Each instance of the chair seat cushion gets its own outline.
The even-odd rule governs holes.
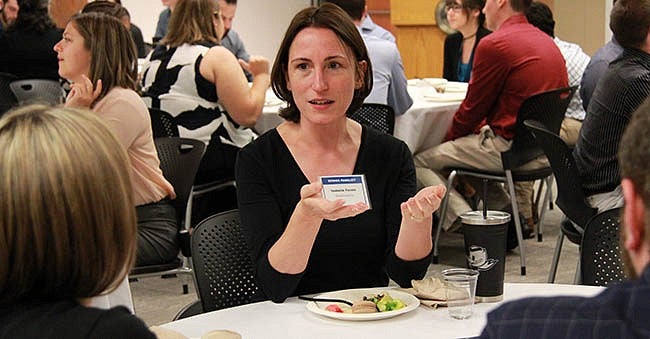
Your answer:
[[[168,263],[152,265],[135,267],[131,270],[130,275],[136,275],[167,271],[168,270],[172,270],[178,268],[182,266],[182,262],[180,258],[176,257],[174,260]]]

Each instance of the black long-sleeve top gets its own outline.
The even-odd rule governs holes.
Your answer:
[[[402,286],[410,286],[410,280],[423,278],[430,261],[430,255],[418,261],[405,261],[398,258],[394,251],[401,222],[400,204],[416,193],[416,184],[414,167],[410,152],[404,143],[392,137],[364,127],[360,147],[353,174],[365,174],[371,202],[372,209],[354,217],[335,221],[323,221],[304,272],[297,274],[284,274],[277,271],[270,265],[268,258],[269,249],[281,236],[300,198],[300,187],[309,183],[276,130],[271,130],[241,150],[236,165],[236,177],[238,188],[238,199],[243,231],[250,247],[256,273],[256,278],[267,297],[276,302],[282,302],[289,296],[351,288],[387,286],[389,277]]]

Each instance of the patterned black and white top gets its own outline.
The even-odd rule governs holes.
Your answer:
[[[632,114],[650,94],[650,55],[640,50],[626,48],[621,56],[610,64],[609,68],[599,81],[589,104],[586,116],[581,128],[579,137],[573,154],[578,168],[586,196],[613,191],[620,183],[620,174],[617,159],[617,153],[620,140]]]
[[[144,99],[149,107],[158,108],[171,114],[179,126],[179,136],[201,140],[207,144],[216,141],[240,148],[252,141],[257,136],[251,129],[239,126],[219,104],[216,86],[204,78],[199,71],[200,62],[211,46],[207,44],[195,45],[185,44],[175,48],[157,47],[150,55],[143,76],[143,91],[145,95]]]

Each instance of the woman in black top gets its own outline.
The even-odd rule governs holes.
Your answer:
[[[250,247],[257,280],[268,298],[276,302],[283,302],[288,296],[350,288],[387,286],[389,277],[402,286],[410,286],[411,279],[423,278],[430,262],[432,214],[438,207],[445,190],[444,186],[428,187],[416,193],[415,170],[409,150],[402,141],[360,125],[347,117],[349,113],[356,111],[372,88],[372,70],[367,51],[358,30],[346,13],[333,4],[326,3],[317,8],[308,8],[298,13],[290,24],[275,61],[272,73],[272,83],[275,93],[289,105],[280,112],[286,121],[243,148],[239,154],[236,167],[238,199],[243,231]],[[361,202],[345,205],[343,199],[327,200],[322,197],[319,176],[364,174],[368,185],[369,206]]]
[[[469,82],[475,49],[481,39],[491,32],[483,27],[484,19],[484,15],[481,11],[485,4],[485,0],[447,0],[445,8],[450,27],[459,32],[446,36],[444,48],[444,54],[443,77],[450,81]]]

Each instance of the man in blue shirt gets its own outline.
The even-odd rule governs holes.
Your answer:
[[[596,52],[591,59],[584,72],[581,81],[579,94],[582,100],[583,107],[586,111],[594,91],[599,80],[605,72],[612,61],[622,54],[623,49],[613,36],[610,41],[598,50]],[[613,4],[615,4],[617,0],[613,0]]]
[[[396,45],[390,41],[366,34],[364,35],[361,27],[366,11],[365,0],[327,0],[323,2],[333,3],[342,8],[352,19],[355,24],[362,33],[362,37],[366,45],[372,65],[373,79],[373,87],[371,92],[364,101],[366,103],[376,103],[388,105],[392,107],[396,115],[400,115],[406,112],[411,106],[413,101],[407,90],[408,85],[400,55]]]
[[[155,44],[160,40],[166,35],[170,17],[173,10],[178,0],[161,0],[162,4],[168,7],[160,13],[156,28],[154,35],[152,39]]]
[[[233,53],[242,65],[247,78],[250,83],[253,79],[252,74],[246,71],[248,60],[249,62],[250,57],[245,48],[243,42],[238,35],[232,28],[232,24],[235,16],[237,5],[237,0],[219,0],[219,6],[225,31],[223,36],[221,39],[221,45]]]
[[[371,17],[367,13],[367,5],[364,11],[364,18],[361,23],[361,32],[362,36],[374,36],[378,38],[383,39],[395,43],[396,41],[395,37],[391,32],[376,24],[372,21]]]

